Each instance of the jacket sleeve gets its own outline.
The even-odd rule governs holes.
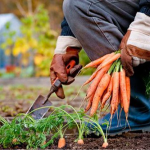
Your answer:
[[[150,0],[140,0],[139,7],[140,5],[140,12],[145,14],[149,16],[150,16]]]
[[[61,24],[61,30],[62,28],[61,35],[62,36],[70,36],[75,37],[70,28],[65,18],[64,19]]]

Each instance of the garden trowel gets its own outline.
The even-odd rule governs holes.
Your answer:
[[[53,93],[58,90],[58,89],[61,85],[61,83],[59,79],[57,78],[52,85],[49,92],[47,96],[45,97],[41,95],[38,96],[38,97],[32,105],[27,112],[27,114],[29,114],[36,120],[42,119],[46,113],[47,113],[50,108],[50,107],[52,104],[49,100],[49,98],[51,95]],[[73,59],[66,67],[67,75],[70,71],[70,69],[72,69],[75,65],[76,63]]]

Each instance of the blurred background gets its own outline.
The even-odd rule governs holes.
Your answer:
[[[63,18],[62,6],[63,0],[0,0],[0,107],[0,114],[5,117],[15,116],[17,114],[22,112],[26,112],[30,106],[39,94],[46,95],[48,92],[50,87],[49,76],[49,67],[53,56],[57,38],[59,36],[61,29],[61,22]],[[76,96],[83,82],[89,77],[85,76],[91,74],[92,70],[88,69],[89,70],[84,71],[76,78],[76,82],[74,84],[65,87],[65,92],[66,96],[65,100],[61,100],[57,98],[54,93],[51,99],[54,105],[58,106],[62,104],[71,104],[76,107],[79,107],[85,95],[86,88],[83,88],[80,92],[78,96]],[[83,50],[80,53],[80,62],[83,66],[90,61]]]
[[[56,43],[56,39],[60,33],[61,29],[60,25],[63,18],[62,6],[63,0],[35,0],[37,1],[29,0],[1,0],[0,3],[0,77],[3,78],[26,77],[49,77],[49,68],[53,55]],[[80,56],[80,61],[83,66],[90,61],[84,52],[85,51],[81,51]],[[82,74],[83,75],[92,73],[90,69]]]

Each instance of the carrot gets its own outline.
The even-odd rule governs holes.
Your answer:
[[[14,144],[18,141],[17,140],[15,137],[12,141],[13,145]]]
[[[40,145],[43,146],[46,144],[46,141],[45,141]]]
[[[84,84],[85,85],[92,81],[96,76],[99,70],[100,70],[109,64],[112,64],[116,59],[117,61],[118,57],[119,59],[121,54],[119,52],[118,54],[112,53],[112,56],[111,53],[109,57],[107,57],[107,58],[102,64],[98,66],[98,67],[94,73],[92,75]]]
[[[112,78],[111,76],[110,82],[108,86],[106,94],[103,96],[101,104],[101,109],[103,109],[106,102],[108,100],[112,93]]]
[[[126,110],[127,109],[125,113],[128,114],[130,102],[130,78],[129,77],[125,77],[126,86],[127,98],[127,103],[126,106],[127,104],[126,108],[127,106]]]
[[[112,78],[111,76],[110,82],[107,89],[107,92],[103,95],[101,103],[101,109],[103,109],[106,102],[108,100],[112,93],[112,87],[113,89],[112,84]],[[116,60],[111,66],[108,72],[108,74],[111,74],[114,70],[118,62],[118,60]]]
[[[110,63],[109,65],[108,65],[100,70],[97,74],[94,80],[91,84],[89,88],[88,87],[87,97],[86,95],[87,99],[89,97],[95,92],[100,81],[104,75],[109,69],[111,65]]]
[[[131,89],[130,84],[130,78],[126,76],[126,83],[127,95],[128,102],[130,102],[130,97],[131,91],[130,87]]]
[[[94,97],[94,93],[89,99],[87,106],[85,109],[85,113],[91,108],[93,99]]]
[[[83,85],[84,86],[92,81],[96,76],[99,70],[98,71],[98,67],[93,74],[91,76]]]
[[[63,148],[65,146],[66,142],[65,143],[65,138],[60,138],[58,142],[58,148]]]
[[[108,58],[104,60],[102,64],[98,66],[96,70],[92,75],[83,85],[85,85],[92,81],[96,76],[99,70],[100,70],[105,66],[102,67],[100,66],[104,63],[107,64],[105,63],[109,61],[111,57],[115,55],[115,53],[112,53],[108,55],[110,56],[106,57]],[[107,63],[110,64],[112,63]],[[108,65],[104,65],[106,66]],[[112,62],[113,62],[113,61],[112,60]]]
[[[77,143],[80,145],[83,145],[84,143],[85,142],[81,139],[79,139]]]
[[[106,148],[108,146],[108,142],[104,142],[102,146],[104,148]]]
[[[110,77],[111,79],[110,73],[109,75],[108,73],[104,75],[99,84],[95,93],[93,101],[91,110],[90,115],[91,116],[92,116],[96,113],[98,106],[100,100],[103,94],[103,93],[108,86],[108,85],[110,81]]]
[[[121,66],[120,79],[120,91],[123,104],[120,105],[123,105],[125,113],[128,113],[128,108],[129,110],[128,103],[127,93],[126,86],[126,78],[125,71]]]
[[[107,61],[104,61],[99,67],[98,66],[99,70],[109,64],[114,62],[116,60],[120,58],[121,54],[119,53],[116,54],[114,53],[115,54],[110,57],[105,60]]]
[[[112,116],[114,114],[118,106],[119,91],[119,71],[118,73],[120,65],[120,61],[119,61],[116,66],[115,71],[113,74],[113,82],[112,80],[113,88],[112,96],[111,105],[111,112],[110,112]]]
[[[83,69],[91,67],[93,67],[97,66],[103,62],[110,54],[107,54],[102,57],[100,57],[100,58],[95,60],[88,64],[84,67],[83,68]]]

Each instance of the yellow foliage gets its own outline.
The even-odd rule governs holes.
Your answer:
[[[49,69],[46,69],[40,72],[40,76],[44,77],[48,77],[50,73],[49,74]]]
[[[30,54],[31,53],[27,52],[23,54],[22,53],[22,57],[21,61],[24,66],[27,66],[29,64],[29,60],[28,62],[30,55]]]
[[[6,49],[5,51],[5,55],[8,56],[11,54],[11,50],[10,49]]]
[[[14,47],[12,51],[12,53],[14,56],[18,56],[20,53],[20,47],[16,48],[18,47]]]
[[[23,54],[25,54],[29,49],[29,45],[25,44],[26,45],[22,45],[20,53],[21,52]]]
[[[48,77],[50,75],[49,70],[50,69],[43,69],[45,70],[41,69],[39,70],[38,68],[38,72],[37,70],[35,76],[38,77],[42,77],[40,76],[44,77]]]
[[[12,52],[14,56],[16,56],[20,54],[20,53],[25,54],[29,49],[29,45],[26,41],[26,40],[22,38],[18,38],[17,41],[16,41]]]
[[[22,58],[22,64],[25,66],[29,65],[28,64],[28,59],[24,58],[23,60]]]
[[[37,40],[32,38],[32,39],[29,40],[29,42],[30,48],[31,48],[35,49],[37,46],[38,45]]]
[[[37,64],[37,66],[41,64],[41,63],[44,59],[45,58],[41,55],[38,54],[34,56],[34,62],[36,66]]]

